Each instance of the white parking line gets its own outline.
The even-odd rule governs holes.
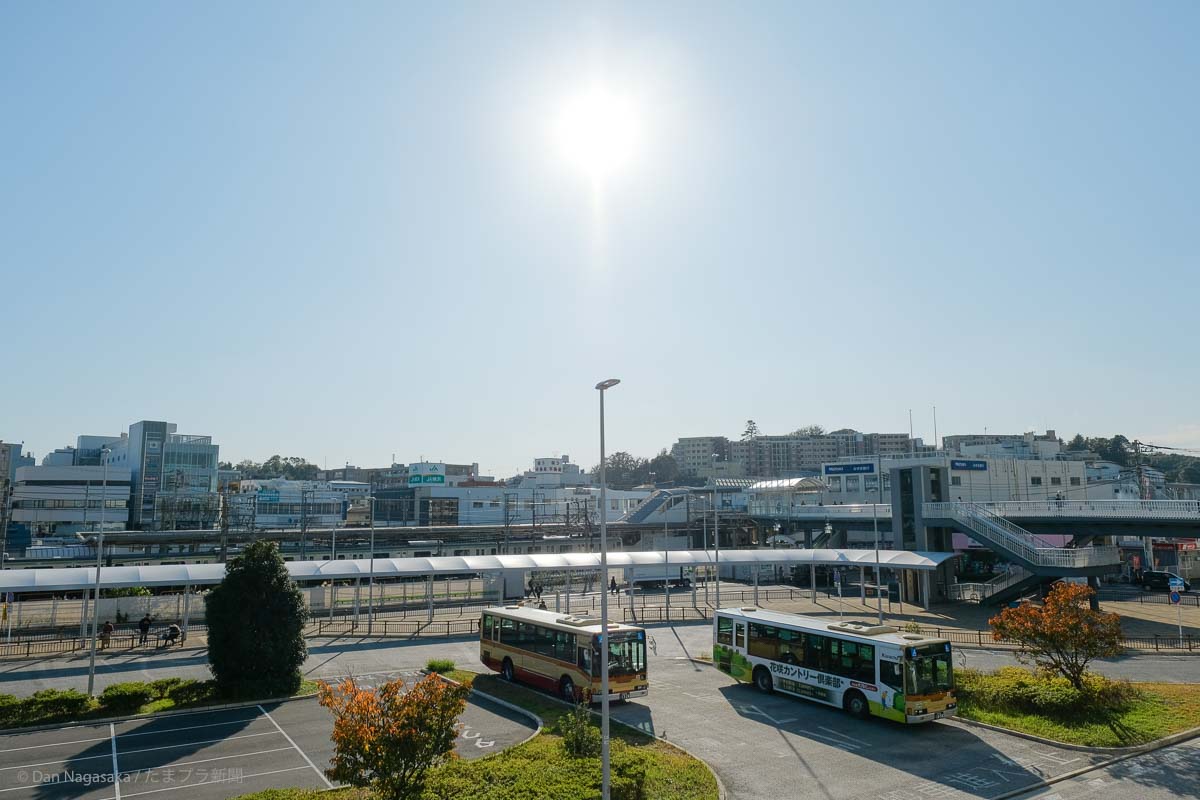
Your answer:
[[[251,738],[269,735],[276,735],[276,731],[268,731],[263,733],[245,734],[217,739],[188,742],[170,745],[136,749],[123,751],[123,754],[128,756],[134,754],[169,749],[174,749],[198,745],[230,741],[238,739]]]
[[[225,726],[248,722],[252,722],[258,719],[257,715],[224,722],[208,723],[199,725],[162,729],[158,729],[150,731],[138,731],[118,734],[120,738],[128,738],[137,736],[158,735],[169,733],[212,727]]]
[[[312,769],[318,774],[321,779],[329,789],[335,788],[326,776],[296,744],[286,732],[278,724],[265,709],[263,706],[259,705],[258,708],[267,719],[271,721],[278,731],[295,749]]]
[[[61,742],[4,749],[0,749],[0,753],[15,752],[49,747],[62,746],[108,740],[108,736],[99,737]]]
[[[110,731],[113,783],[115,794],[115,800],[121,800],[120,777],[117,752],[115,724],[109,722]],[[97,599],[99,596],[99,589],[97,589]]]
[[[834,735],[857,743],[865,747],[870,747],[873,746],[869,743],[835,730],[822,726],[817,726],[822,730]]]

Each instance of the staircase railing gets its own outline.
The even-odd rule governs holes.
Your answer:
[[[985,582],[973,582],[953,584],[947,587],[950,599],[965,601],[980,602],[997,593],[1030,578],[1033,574],[1019,565],[1010,565],[1008,571],[1000,574]]]
[[[924,509],[925,516],[949,518],[962,525],[972,537],[997,545],[1024,561],[1035,566],[1054,568],[1079,568],[1120,564],[1118,547],[1059,548],[1053,546],[1022,528],[1010,522],[981,504],[956,502],[952,503],[926,503]]]

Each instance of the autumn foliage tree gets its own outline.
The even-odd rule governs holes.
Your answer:
[[[1054,672],[1068,679],[1077,690],[1085,691],[1084,676],[1088,665],[1093,659],[1120,655],[1122,635],[1119,615],[1092,610],[1089,604],[1095,590],[1085,585],[1059,581],[1053,587],[1041,607],[1028,603],[1004,610],[990,620],[994,639],[1015,641],[1020,647],[1019,656],[1032,661],[1040,668]]]
[[[334,713],[333,741],[336,749],[327,773],[330,778],[356,786],[370,787],[385,800],[414,800],[422,795],[428,770],[446,759],[455,757],[453,746],[458,734],[458,718],[464,710],[469,687],[444,681],[431,673],[408,689],[402,679],[391,681],[374,690],[361,687],[351,677],[334,686],[323,682],[319,684],[319,703]]]

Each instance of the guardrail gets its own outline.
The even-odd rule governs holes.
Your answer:
[[[812,519],[858,517],[885,519],[891,520],[892,510],[890,504],[853,504],[843,505],[807,504],[780,504],[767,501],[750,502],[748,513],[752,516],[775,517],[786,518],[807,517]],[[874,506],[875,514],[871,513]]]
[[[393,636],[415,637],[420,636],[454,636],[477,635],[479,630],[479,618],[448,620],[419,621],[415,620],[381,620],[377,618],[371,626],[371,635],[384,637]],[[334,622],[322,621],[317,623],[316,636],[345,635],[366,636],[367,626],[366,618],[360,618],[357,624],[353,622]]]
[[[1006,649],[1016,649],[1020,646],[1015,642],[1008,640],[994,640],[990,630],[941,629],[937,627],[919,626],[919,634],[945,639],[956,644],[967,644],[979,647],[1002,647]],[[1189,634],[1182,637],[1174,636],[1128,637],[1122,640],[1122,647],[1131,650],[1185,650],[1189,652],[1200,652],[1200,637]]]
[[[1114,566],[1120,563],[1119,549],[1114,547],[1057,548],[1009,521],[982,504],[955,502],[951,503],[925,503],[924,510],[925,516],[949,518],[963,526],[972,538],[978,538],[997,545],[1030,564],[1054,568],[1082,568],[1094,566]]]
[[[1142,604],[1170,604],[1169,594],[1136,593],[1130,592],[1126,593],[1106,591],[1102,589],[1098,594],[1098,600],[1112,602],[1136,602]],[[1180,605],[1200,608],[1200,594],[1189,594],[1185,593],[1180,596]]]
[[[1090,501],[1050,500],[1046,501],[1005,501],[982,504],[1003,516],[1024,517],[1081,517],[1088,518],[1196,520],[1200,523],[1200,501],[1174,501],[1104,500]]]

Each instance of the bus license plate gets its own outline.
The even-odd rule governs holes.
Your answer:
[[[628,693],[620,693],[619,698],[619,700],[623,702],[627,700],[628,696]]]
[[[935,720],[944,718],[944,712],[935,712],[934,717]]]

